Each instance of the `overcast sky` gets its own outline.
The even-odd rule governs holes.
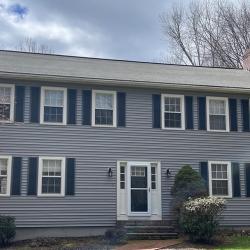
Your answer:
[[[28,37],[33,39],[40,43],[48,45],[55,53],[84,56],[123,59],[149,61],[155,61],[165,56],[167,49],[167,45],[162,33],[159,15],[164,12],[168,11],[170,7],[175,0],[0,0],[0,47],[4,49],[12,49],[16,47],[18,43]]]

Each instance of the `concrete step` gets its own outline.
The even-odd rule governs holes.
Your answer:
[[[169,221],[160,220],[158,221],[150,221],[139,220],[135,221],[117,221],[117,225],[126,226],[172,226],[171,222]]]
[[[137,226],[124,226],[124,229],[128,232],[136,232],[141,233],[146,232],[151,233],[149,232],[156,233],[168,233],[175,232],[175,229],[173,227],[169,226],[144,226],[141,225]]]
[[[140,240],[149,239],[173,239],[178,238],[178,233],[174,232],[170,233],[171,232],[167,233],[151,233],[153,232],[147,233],[129,233],[128,231],[127,235],[129,239],[136,239]]]

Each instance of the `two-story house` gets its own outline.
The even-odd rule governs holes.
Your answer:
[[[182,166],[188,164],[201,173],[207,184],[210,195],[225,197],[228,201],[226,210],[221,221],[223,226],[250,226],[250,128],[249,117],[250,73],[245,70],[185,66],[53,55],[0,51],[0,214],[15,216],[18,232],[26,237],[100,234],[120,220],[171,221],[171,189],[175,175]]]

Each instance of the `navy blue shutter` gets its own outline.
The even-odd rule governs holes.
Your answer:
[[[208,167],[208,162],[200,162],[200,172],[201,176],[204,181],[206,185],[208,191],[209,186],[209,182]]]
[[[186,125],[186,129],[193,129],[193,97],[191,96],[185,96],[185,113]]]
[[[22,158],[20,157],[13,157],[12,160],[12,166],[11,183],[11,195],[20,195],[21,193],[21,174],[22,162]]]
[[[245,173],[246,189],[246,196],[249,197],[250,197],[250,163],[246,163],[248,164],[245,164]]]
[[[30,116],[30,121],[33,123],[39,123],[40,121],[40,87],[31,87],[30,98],[31,103]]]
[[[229,110],[230,126],[230,131],[236,131],[238,130],[237,121],[237,99],[231,99],[230,97],[229,102]]]
[[[239,197],[241,196],[240,179],[240,171],[239,164],[237,163],[232,163],[232,191],[233,197]]]
[[[247,99],[243,99],[241,100],[242,114],[243,130],[244,131],[246,132],[249,131],[249,100]]]
[[[90,90],[83,90],[82,99],[82,104],[83,116],[82,121],[83,125],[91,125],[91,117],[92,111],[91,113],[92,105],[92,91]]]
[[[157,94],[153,94],[152,97],[152,116],[153,120],[152,122],[153,128],[161,128],[161,95]]]
[[[18,122],[24,122],[24,105],[25,91],[25,87],[23,86],[16,86],[15,89],[15,121]]]
[[[73,158],[67,158],[66,161],[66,187],[65,194],[68,195],[74,195],[75,193],[75,159]]]
[[[198,97],[198,114],[199,120],[198,118],[199,123],[198,121],[199,126],[199,130],[206,130],[206,97]]]
[[[67,123],[70,124],[76,124],[76,105],[77,91],[74,89],[68,89],[67,92]]]
[[[126,93],[120,92],[118,92],[117,95],[117,126],[120,127],[125,127],[126,125]]]
[[[32,157],[30,159],[29,157],[28,176],[28,190],[27,194],[30,195],[37,195],[38,171],[38,158]]]

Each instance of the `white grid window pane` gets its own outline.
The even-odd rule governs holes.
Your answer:
[[[11,87],[0,87],[0,120],[4,121],[8,121],[10,120],[11,106]]]
[[[131,168],[131,176],[144,177],[145,177],[145,167],[133,166]]]
[[[224,100],[209,100],[209,113],[212,115],[225,115],[226,113],[226,101]]]
[[[95,101],[95,108],[98,109],[112,110],[113,108],[113,94],[97,93],[96,92]]]
[[[226,164],[213,164],[211,165],[212,179],[212,194],[215,195],[228,195],[229,190],[228,189],[228,165]]]
[[[157,181],[156,182],[157,174],[157,163],[151,163],[151,187],[154,191],[157,187],[156,183]]]
[[[0,159],[0,194],[6,194],[7,192],[7,178],[8,170],[7,172],[8,166],[8,160],[6,159]]]
[[[226,100],[222,100],[213,99],[209,100],[209,121],[210,129],[213,130],[226,130]]]
[[[44,159],[42,164],[42,193],[49,193],[56,194],[61,193],[61,177],[62,165],[62,161],[60,160],[52,160]]]
[[[60,107],[62,107],[64,103],[64,91],[60,90],[50,90],[46,89],[44,93],[44,99],[45,97],[44,104],[45,106]]]
[[[182,126],[182,112],[181,99],[180,97],[176,97],[166,96],[168,97],[164,97],[164,115],[163,120],[164,118],[164,124],[165,128],[181,128]]]
[[[0,176],[7,176],[7,172],[8,160],[6,159],[0,159]]]
[[[126,169],[127,163],[125,162],[121,162],[120,165],[120,189],[125,189],[126,175]]]
[[[11,102],[11,87],[0,87],[0,104],[10,104]]]
[[[181,102],[180,98],[176,97],[165,97],[165,111],[168,112],[181,112]]]

